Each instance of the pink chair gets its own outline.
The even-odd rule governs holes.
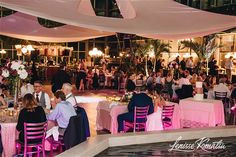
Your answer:
[[[46,157],[45,153],[45,149],[44,145],[45,143],[45,139],[47,127],[47,122],[43,122],[41,123],[24,123],[24,143],[18,140],[16,142],[16,148],[17,154],[19,154],[21,150],[21,147],[24,147],[24,157],[26,157],[28,153],[29,154],[33,154],[37,153],[37,157],[40,157],[40,152],[42,152],[43,156],[44,157]],[[31,142],[33,141],[40,141],[38,142]],[[34,150],[35,149],[37,150]]]
[[[126,82],[126,78],[122,77],[119,77],[118,80],[118,91],[121,92],[125,90]]]
[[[163,106],[162,115],[162,121],[164,130],[169,127],[172,126],[172,121],[174,109],[175,105],[165,105],[167,106]]]
[[[64,144],[63,137],[62,135],[59,135],[58,141],[56,141],[52,138],[54,137],[49,137],[48,140],[50,143],[50,156],[52,157],[53,155],[53,150],[59,148],[59,153],[62,153],[63,152],[63,148]]]
[[[234,99],[234,105],[235,106],[231,107],[231,111],[233,115],[233,125],[236,125],[236,101]]]
[[[146,130],[146,124],[147,116],[149,108],[149,106],[145,106],[147,107],[135,107],[134,114],[134,122],[123,121],[123,124],[124,132],[126,132],[131,128],[133,128],[133,132],[139,131],[142,130]],[[138,121],[143,121],[141,122]]]

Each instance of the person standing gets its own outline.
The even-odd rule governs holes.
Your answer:
[[[34,88],[32,84],[31,85],[29,81],[24,81],[22,82],[23,84],[20,89],[20,92],[22,99],[26,93],[27,95],[28,93],[33,94],[34,90]]]
[[[186,62],[184,58],[183,58],[180,63],[180,66],[183,71],[186,70]]]
[[[71,80],[69,74],[65,71],[65,67],[66,66],[62,65],[61,64],[60,69],[53,77],[51,82],[52,84],[52,91],[54,94],[57,90],[61,89],[63,84],[66,83],[71,83]]]
[[[233,58],[231,55],[230,58],[226,61],[225,66],[227,78],[230,83],[232,80],[232,74],[233,62]]]
[[[190,73],[192,76],[192,71],[194,66],[193,59],[193,57],[191,57],[187,59],[186,66],[187,69]]]

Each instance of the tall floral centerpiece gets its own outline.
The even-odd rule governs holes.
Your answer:
[[[21,80],[26,80],[29,75],[30,71],[26,69],[28,68],[27,67],[22,61],[16,60],[18,61],[12,61],[6,64],[6,65],[1,68],[2,72],[2,76],[7,80],[8,80],[9,86],[11,90],[11,94],[14,96],[14,100],[15,104],[17,102],[19,93],[20,85]]]

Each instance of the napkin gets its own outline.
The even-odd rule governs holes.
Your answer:
[[[58,129],[60,128],[57,126],[55,126],[51,128],[51,129],[46,132],[46,139],[52,135],[55,141],[58,141],[59,133]]]

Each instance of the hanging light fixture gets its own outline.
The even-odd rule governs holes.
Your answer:
[[[35,50],[32,45],[27,45],[26,47],[28,51],[34,51]]]
[[[2,54],[6,54],[6,52],[3,48],[0,52]]]
[[[27,49],[26,47],[23,47],[21,50],[22,53],[25,54],[26,54],[28,50]]]
[[[185,53],[183,56],[183,58],[188,58],[192,56],[188,53]]]
[[[95,57],[99,56],[98,57],[103,55],[103,52],[97,49],[98,48],[93,48],[93,49],[89,51],[89,55],[93,57],[93,56],[97,56]]]
[[[22,47],[22,45],[15,45],[16,50],[17,49],[21,49]]]
[[[225,58],[230,58],[231,54],[232,53],[227,53],[225,56]]]

